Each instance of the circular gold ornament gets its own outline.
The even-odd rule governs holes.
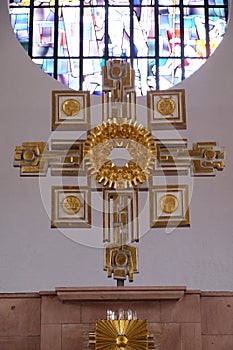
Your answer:
[[[170,97],[171,98],[161,98],[157,103],[157,109],[160,114],[164,116],[166,116],[173,115],[173,114],[175,110],[175,104],[174,100]]]
[[[128,342],[128,338],[124,335],[118,335],[116,339],[116,344],[118,348],[124,348],[126,347]]]
[[[71,195],[66,197],[65,197],[62,202],[62,207],[65,212],[70,215],[74,215],[78,213],[81,207],[81,203],[79,198],[75,196]]]
[[[211,160],[215,158],[216,156],[216,152],[214,150],[208,149],[210,150],[206,150],[204,154],[205,158],[209,160]]]
[[[27,150],[23,152],[23,159],[27,161],[32,161],[34,158],[34,152],[30,150]]]
[[[122,252],[118,252],[115,257],[115,261],[118,266],[125,266],[127,263],[127,259],[128,261],[126,253]]]
[[[117,78],[121,75],[122,71],[121,67],[118,65],[114,65],[111,70],[112,76],[116,78]]]
[[[80,110],[80,105],[79,101],[78,101],[74,99],[68,99],[62,103],[62,109],[66,116],[70,116],[68,117],[74,116],[78,114]]]
[[[160,205],[161,209],[164,213],[169,214],[173,213],[178,207],[179,203],[177,197],[171,194],[168,194],[161,197],[160,201]]]
[[[106,186],[121,189],[136,186],[140,183],[145,182],[152,171],[154,161],[156,157],[156,147],[150,132],[141,125],[137,125],[137,123],[128,122],[120,123],[114,122],[109,120],[89,131],[84,148],[84,153],[87,166],[91,175],[95,176],[96,181]],[[111,150],[118,147],[127,149],[130,155],[130,160],[123,166],[116,166],[110,159]]]

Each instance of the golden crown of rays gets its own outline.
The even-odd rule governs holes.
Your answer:
[[[97,182],[109,187],[118,188],[126,188],[136,186],[141,183],[145,182],[152,171],[155,158],[156,158],[156,147],[151,134],[143,125],[130,121],[126,121],[122,123],[118,123],[110,120],[97,126],[89,131],[84,148],[84,154],[88,170],[92,176],[93,174]],[[123,148],[127,149],[130,155],[130,161],[123,166],[118,166],[113,163],[110,158],[110,153],[115,148]]]
[[[143,350],[148,349],[148,339],[147,320],[114,320],[110,321],[102,320],[97,320],[96,323],[96,341],[95,346],[96,350]]]

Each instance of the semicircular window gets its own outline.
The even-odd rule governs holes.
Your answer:
[[[101,94],[101,66],[105,65],[106,60],[120,58],[130,62],[135,71],[135,82],[137,95],[145,95],[148,89],[164,90],[171,87],[193,74],[203,64],[214,51],[221,41],[226,29],[228,14],[228,0],[42,0],[10,0],[9,8],[12,27],[18,39],[34,63],[41,67],[44,72],[75,90],[88,90],[95,94]]]

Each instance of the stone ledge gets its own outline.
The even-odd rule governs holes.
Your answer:
[[[19,299],[26,298],[40,298],[40,297],[39,293],[1,293],[0,296],[0,298],[8,299],[9,298],[21,298]]]
[[[201,293],[201,297],[233,297],[233,292],[231,291],[202,291]]]
[[[98,287],[94,288],[90,287],[82,287],[76,288],[62,287],[56,288],[56,292],[58,297],[61,301],[96,301],[125,300],[135,300],[139,301],[148,300],[179,300],[183,298],[186,290],[186,286],[168,287],[153,287],[150,286],[146,287]]]

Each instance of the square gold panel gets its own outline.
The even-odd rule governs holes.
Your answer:
[[[88,187],[54,186],[52,188],[52,204],[51,227],[54,228],[60,227],[67,228],[91,228],[91,196]]]
[[[149,194],[150,196],[150,225],[152,228],[161,227],[190,227],[189,206],[188,185],[167,185],[165,186],[151,186]]]
[[[85,130],[89,129],[90,123],[90,92],[78,91],[73,92],[71,91],[52,91],[52,130],[57,130],[55,129],[66,131]]]
[[[147,94],[148,121],[148,127],[150,130],[163,129],[173,129],[171,128],[180,129],[186,129],[186,117],[185,94],[185,90],[181,89],[182,90],[149,91]]]

